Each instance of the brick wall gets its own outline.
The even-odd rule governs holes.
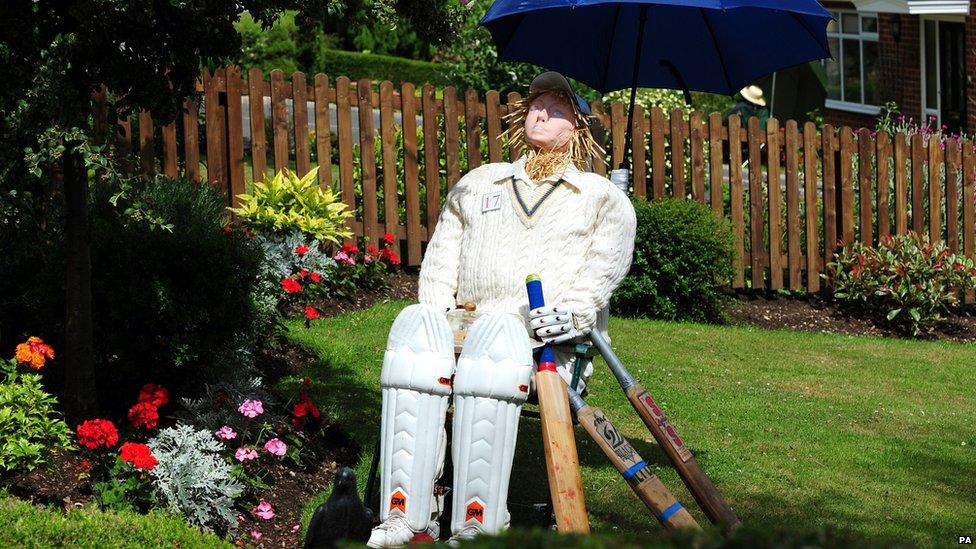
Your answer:
[[[879,28],[880,72],[882,104],[886,101],[896,101],[903,115],[912,117],[918,120],[922,118],[921,95],[920,20],[918,16],[890,14],[879,14]],[[893,30],[894,23],[900,19],[900,38],[896,41]]]
[[[967,101],[967,113],[968,117],[967,132],[971,135],[976,134],[976,0],[970,0],[970,9],[965,25],[966,40],[965,57],[967,81],[966,87]]]

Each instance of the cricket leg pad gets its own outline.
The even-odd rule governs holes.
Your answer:
[[[506,505],[521,406],[527,398],[533,367],[531,350],[523,322],[509,314],[488,314],[477,320],[469,332],[459,359],[455,379],[452,453],[454,472],[452,531],[455,535],[474,529],[488,533],[496,533],[506,528],[510,518]]]
[[[391,328],[381,376],[382,397],[381,448],[381,481],[380,518],[383,523],[404,522],[414,532],[430,531],[431,523],[436,527],[440,511],[440,498],[434,496],[434,484],[442,473],[446,446],[445,422],[455,364],[453,334],[443,313],[423,304],[410,305],[398,315]],[[382,524],[374,530],[375,546],[401,545],[408,540],[388,539],[391,532],[380,532]]]

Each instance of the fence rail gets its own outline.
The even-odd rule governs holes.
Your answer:
[[[466,171],[483,163],[516,159],[522,152],[502,135],[507,126],[504,117],[520,95],[478,91],[390,84],[316,74],[310,83],[301,72],[286,80],[281,71],[272,71],[268,79],[256,68],[244,74],[234,66],[201,76],[202,104],[187,100],[184,115],[177,121],[158,128],[147,111],[114,122],[114,145],[119,152],[138,158],[138,170],[144,174],[162,173],[210,183],[223,191],[229,205],[247,189],[247,183],[287,167],[303,175],[316,165],[321,186],[334,188],[357,213],[348,223],[355,234],[375,241],[384,231],[398,236],[405,248],[405,264],[419,265],[424,245],[432,235],[443,197]],[[816,292],[839,241],[877,243],[882,236],[911,230],[945,240],[951,249],[973,258],[976,152],[972,142],[936,137],[875,132],[770,119],[764,130],[755,118],[744,121],[733,115],[726,123],[718,113],[645,111],[638,106],[633,121],[633,193],[642,197],[682,196],[709,205],[716,216],[728,218],[733,228],[735,252],[733,286]],[[615,166],[623,160],[627,118],[624,105],[594,103],[594,135],[606,148],[609,165]],[[95,94],[95,130],[106,135],[109,127],[103,95]],[[592,170],[605,175],[607,164],[597,161]]]

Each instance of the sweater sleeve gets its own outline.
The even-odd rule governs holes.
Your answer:
[[[474,173],[470,172],[449,192],[444,206],[439,216],[435,230],[426,250],[422,263],[419,278],[419,301],[440,310],[455,309],[458,286],[462,234],[464,226],[460,201]]]
[[[622,282],[630,268],[633,254],[636,225],[636,219],[633,207],[627,195],[615,188],[609,188],[608,193],[597,215],[595,230],[582,268],[573,285],[563,301],[563,305],[573,309],[575,323],[579,329],[588,330],[594,326],[598,312],[607,306],[613,292]]]

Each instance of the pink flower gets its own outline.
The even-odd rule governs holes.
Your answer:
[[[294,533],[298,532],[300,528],[300,524],[296,523],[297,524],[293,525],[291,529],[292,533]]]
[[[363,260],[366,264],[372,263],[373,259],[373,257],[368,254],[365,254]]]
[[[264,446],[264,450],[270,453],[279,456],[284,456],[287,450],[287,445],[278,438],[274,438],[267,441]]]
[[[233,439],[237,437],[237,433],[229,426],[225,425],[219,429],[215,432],[215,436],[220,439],[225,440],[229,440]]]
[[[263,413],[263,403],[259,400],[245,400],[238,409],[241,414],[249,418],[255,418]]]
[[[346,263],[352,265],[356,265],[356,260],[352,257],[348,255],[345,251],[339,251],[334,257],[335,260],[339,262]]]
[[[275,517],[273,508],[271,504],[264,500],[261,500],[259,504],[252,509],[252,512],[257,516],[265,520],[269,520]]]
[[[246,447],[240,447],[235,453],[235,457],[238,461],[242,462],[255,459],[259,456],[254,449]]]
[[[262,536],[262,533],[258,530],[252,530],[250,533],[251,537],[255,540],[259,540]]]

